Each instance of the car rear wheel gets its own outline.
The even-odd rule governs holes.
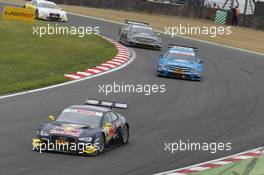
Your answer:
[[[121,140],[122,144],[127,144],[129,139],[129,130],[127,125],[125,125],[122,132],[122,136]]]

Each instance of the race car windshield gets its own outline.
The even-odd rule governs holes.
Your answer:
[[[154,34],[154,32],[152,28],[148,27],[137,26],[133,26],[132,31],[134,33],[146,33],[153,36]]]
[[[195,63],[197,61],[195,56],[190,54],[175,53],[169,52],[166,54],[165,53],[165,57],[171,59],[175,60],[175,61],[190,62]]]
[[[57,9],[57,6],[55,4],[47,3],[40,3],[39,6],[40,7],[53,9]]]
[[[99,113],[90,111],[74,109],[67,109],[62,112],[62,113],[57,119],[56,121],[61,122],[71,123],[85,125],[85,126],[89,126],[93,128],[98,128],[100,125],[102,116],[101,118],[101,115],[103,114]]]

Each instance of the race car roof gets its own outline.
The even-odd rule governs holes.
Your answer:
[[[107,108],[95,106],[89,105],[75,105],[73,106],[68,107],[68,109],[80,109],[92,111],[97,112],[104,113],[112,110]]]
[[[170,53],[180,54],[185,55],[195,56],[195,50],[191,48],[177,47],[171,47],[169,50]]]

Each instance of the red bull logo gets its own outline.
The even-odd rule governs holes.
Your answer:
[[[50,133],[53,134],[67,135],[77,137],[79,137],[81,133],[80,130],[81,129],[77,129],[72,127],[59,127],[57,126],[51,130]]]

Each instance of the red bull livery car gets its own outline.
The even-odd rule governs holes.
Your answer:
[[[54,116],[48,116],[51,122],[43,124],[37,129],[36,136],[32,141],[33,150],[38,151],[55,151],[69,153],[93,155],[97,155],[103,152],[107,148],[116,144],[120,145],[128,143],[129,137],[129,126],[126,119],[120,114],[112,110],[114,108],[127,109],[127,104],[123,103],[89,99],[88,98],[85,105],[81,105],[71,106],[62,111],[56,120]]]

